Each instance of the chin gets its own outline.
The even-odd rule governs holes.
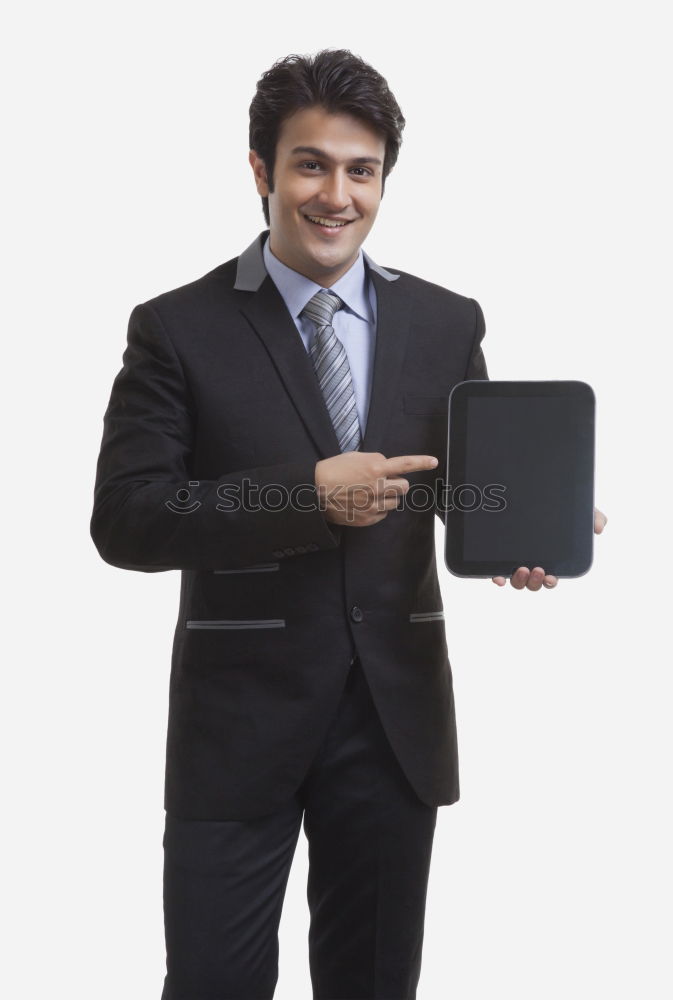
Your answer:
[[[343,252],[343,249],[329,248],[320,249],[316,250],[312,248],[309,252],[310,258],[318,264],[323,264],[326,266],[332,266],[343,262],[348,259],[351,254]]]

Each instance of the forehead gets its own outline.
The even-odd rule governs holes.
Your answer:
[[[383,162],[385,150],[385,142],[382,136],[361,120],[347,113],[330,113],[320,107],[313,107],[296,112],[282,123],[278,139],[277,154],[288,156],[298,156],[306,153],[308,146],[313,150],[313,156],[319,150],[335,161],[360,157],[373,157]]]

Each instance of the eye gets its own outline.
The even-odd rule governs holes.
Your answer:
[[[299,169],[307,169],[311,172],[315,172],[314,167],[320,169],[321,165],[319,161],[304,161],[299,164]],[[373,171],[361,166],[356,166],[351,168],[351,170],[360,172],[356,176],[362,177],[373,176]]]

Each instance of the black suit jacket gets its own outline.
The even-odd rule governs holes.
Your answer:
[[[380,268],[364,255],[377,295],[377,332],[370,407],[361,450],[385,455],[434,454],[441,460],[437,471],[409,475],[416,503],[391,512],[378,524],[359,528],[331,524],[320,509],[313,479],[316,461],[339,453],[338,443],[310,360],[280,293],[265,270],[261,250],[267,229],[241,254],[197,280],[136,306],[130,316],[127,347],[105,413],[90,532],[102,558],[117,567],[148,572],[181,569],[181,592],[171,665],[164,807],[178,817],[194,819],[246,819],[272,811],[295,792],[318,749],[335,712],[354,651],[358,653],[390,744],[417,795],[429,805],[451,804],[459,798],[458,760],[452,680],[435,559],[435,502],[421,503],[420,487],[436,502],[438,479],[445,477],[447,397],[454,383],[488,376],[481,348],[485,321],[478,303],[407,273]]]

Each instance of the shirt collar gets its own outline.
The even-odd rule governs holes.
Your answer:
[[[310,300],[322,286],[284,264],[271,252],[268,237],[263,245],[263,257],[267,271],[279,290],[293,318],[297,318]],[[367,292],[367,277],[364,264],[363,252],[359,248],[356,260],[346,273],[339,278],[329,289],[341,298],[347,308],[366,321],[371,321],[371,308]]]

